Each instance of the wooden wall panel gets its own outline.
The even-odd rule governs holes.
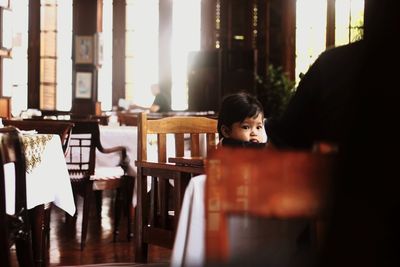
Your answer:
[[[98,69],[94,61],[89,64],[77,64],[75,61],[75,42],[74,40],[73,51],[73,93],[72,106],[71,110],[73,113],[88,114],[94,114],[95,110],[94,107],[97,100],[97,96],[98,86],[97,81],[98,73]],[[73,32],[74,38],[77,36],[95,36],[95,34],[102,31],[102,14],[103,0],[74,0],[73,9]],[[89,99],[76,98],[76,72],[92,72],[92,89],[91,98]],[[94,41],[93,46],[94,48]]]
[[[38,109],[40,105],[40,0],[29,0],[29,22],[28,45],[28,107]]]

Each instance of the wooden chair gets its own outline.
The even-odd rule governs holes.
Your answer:
[[[248,226],[253,233],[249,238],[241,234],[243,229],[233,228],[232,218],[247,218],[244,222],[249,225],[250,218],[261,220],[265,218],[276,220],[299,220],[303,219],[311,221],[311,239],[313,247],[321,237],[316,222],[323,216],[333,164],[333,155],[300,151],[280,151],[272,149],[236,149],[224,147],[216,151],[209,156],[206,162],[206,189],[205,193],[206,235],[206,261],[210,264],[225,264],[237,260],[244,264],[256,265],[262,262],[253,261],[260,259],[268,252],[260,247],[268,247],[269,237],[256,223]]]
[[[0,234],[0,265],[5,267],[12,266],[10,260],[10,248],[15,243],[16,247],[18,261],[20,266],[33,266],[33,257],[31,241],[30,222],[28,214],[26,199],[25,158],[21,142],[20,141],[17,129],[13,127],[0,128],[0,160],[1,164],[0,171],[0,223],[1,227]],[[10,182],[14,183],[16,189],[13,193],[15,197],[15,210],[11,211],[7,209],[6,186],[6,179]],[[13,164],[14,180],[10,179],[10,172],[5,173],[5,164],[9,165]],[[7,187],[7,192],[11,193],[10,187]]]
[[[83,211],[81,241],[81,251],[85,247],[91,199],[94,191],[100,193],[104,190],[117,190],[115,203],[114,224],[114,242],[119,232],[119,225],[121,209],[121,204],[128,221],[128,238],[132,237],[130,227],[131,223],[130,210],[133,186],[133,177],[127,175],[127,168],[129,161],[126,154],[126,148],[121,146],[109,148],[103,148],[100,139],[99,122],[96,120],[71,120],[75,125],[72,131],[69,153],[66,158],[72,185],[75,196],[79,195],[83,197]],[[95,168],[96,156],[96,149],[102,153],[120,153],[120,164],[114,168],[101,171]],[[101,194],[96,194],[97,198],[97,214],[101,215]]]
[[[11,97],[2,96],[1,98],[0,96],[0,118],[4,118],[8,119],[11,118]]]
[[[147,262],[148,244],[152,244],[172,248],[181,205],[186,187],[192,175],[203,173],[204,169],[202,165],[198,165],[198,159],[201,155],[200,134],[205,134],[207,152],[216,148],[217,120],[201,117],[170,117],[159,119],[148,119],[146,113],[140,113],[138,117],[138,155],[136,163],[137,169],[137,193],[138,201],[136,209],[135,234],[135,261],[140,262]],[[175,157],[185,157],[185,141],[190,144],[186,149],[190,150],[190,157],[197,159],[196,163],[191,166],[189,158],[185,164],[167,163],[167,152],[172,148],[167,146],[167,137],[168,133],[174,136]],[[152,144],[157,145],[157,159],[149,162],[148,147],[148,135],[157,135],[157,141]],[[151,190],[148,197],[147,190],[147,176],[151,176]],[[173,189],[169,192],[171,187],[168,182],[171,178],[174,183]],[[185,140],[185,135],[190,137]]]

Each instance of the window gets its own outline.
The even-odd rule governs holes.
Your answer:
[[[326,37],[327,0],[312,1],[306,0],[297,0],[296,11],[296,69],[295,74],[297,83],[299,82],[301,73],[306,73],[309,67],[315,60],[324,49],[325,51]]]
[[[113,0],[103,0],[103,19],[102,26],[103,32],[99,35],[96,36],[98,43],[102,43],[102,59],[103,61],[98,71],[98,99],[101,103],[102,110],[111,110],[112,106],[112,58],[113,26]]]
[[[326,41],[327,0],[321,1],[297,0],[296,5],[296,72],[296,83],[300,81],[299,74],[306,73],[309,67],[315,60],[326,48]],[[342,45],[361,39],[363,35],[364,0],[335,0],[335,46]]]
[[[158,42],[159,30],[158,26],[159,22],[159,0],[126,0],[126,73],[125,94],[127,99],[141,106],[150,106],[154,98],[150,90],[151,84],[159,82],[159,64],[158,57],[159,53]],[[200,0],[173,0],[173,7],[172,29],[171,50],[171,60],[172,86],[171,90],[172,108],[176,110],[183,110],[188,108],[187,63],[189,52],[199,50],[200,46]]]
[[[159,32],[158,28],[159,18],[159,4],[158,0],[126,0],[126,48],[125,69],[126,73],[125,77],[125,91],[126,99],[131,101],[141,106],[150,106],[154,98],[150,90],[151,84],[158,83],[159,78],[158,75],[159,70],[158,57],[158,36]]]
[[[28,0],[20,0],[16,1],[13,1],[12,11],[8,10],[3,10],[3,47],[12,48],[12,58],[3,58],[3,71],[2,76],[3,80],[2,87],[4,96],[12,96],[12,116],[18,116],[22,110],[27,109],[27,81],[28,77],[27,68],[28,31]]]
[[[41,45],[40,58],[40,108],[46,110],[70,110],[71,106],[72,90],[72,61],[71,57],[72,47],[72,1],[42,0],[41,3],[41,35],[40,39]],[[59,20],[63,23],[58,23]]]
[[[363,19],[364,13],[364,0],[336,0],[335,9],[336,13],[335,20],[335,46],[342,45],[361,39],[363,35],[363,27],[364,23]]]
[[[57,12],[57,21],[62,22],[57,24],[57,70],[56,74],[57,76],[56,99],[56,110],[64,110],[66,111],[71,109],[72,99],[72,7],[72,0],[59,0],[58,3],[58,8],[61,12]]]
[[[192,51],[198,51],[200,48],[200,14],[201,6],[200,0],[173,0],[173,12],[171,54],[172,87],[171,89],[172,109],[177,110],[184,110],[188,108],[188,95],[187,72],[188,55]]]

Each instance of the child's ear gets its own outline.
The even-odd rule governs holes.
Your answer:
[[[231,130],[230,132],[230,128],[224,125],[222,125],[221,128],[221,130],[223,137],[228,138],[229,138]]]

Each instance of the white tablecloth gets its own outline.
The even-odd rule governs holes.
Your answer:
[[[100,126],[100,139],[101,143],[104,148],[108,148],[118,146],[122,146],[126,147],[127,155],[130,161],[128,169],[128,175],[136,177],[136,170],[135,161],[137,158],[137,127],[133,126]],[[105,154],[98,151],[96,153],[96,173],[99,169],[105,168],[114,167],[118,165],[120,160],[120,155],[116,153]],[[136,178],[134,188],[132,203],[135,207],[137,202],[136,183]]]
[[[29,210],[36,206],[52,202],[57,206],[72,215],[75,213],[75,206],[70,179],[59,135],[54,135],[47,143],[41,157],[41,163],[35,167],[34,167],[32,171],[26,173],[27,207]],[[15,184],[14,171],[13,173],[14,164],[8,164],[5,166],[6,184],[6,193],[7,213],[11,214],[14,213],[15,207]]]
[[[187,186],[182,204],[180,216],[171,258],[171,267],[186,266],[203,266],[205,255],[205,212],[204,203],[205,185],[206,175],[200,175],[192,178]]]
[[[135,161],[137,157],[137,127],[133,126],[100,126],[100,139],[101,143],[104,148],[108,148],[118,146],[122,146],[126,147],[127,155],[129,157],[130,161],[128,172],[129,175],[136,176],[136,170]],[[98,151],[96,153],[96,168],[109,167],[113,167],[118,165],[120,160],[120,155],[116,153],[105,154]]]

